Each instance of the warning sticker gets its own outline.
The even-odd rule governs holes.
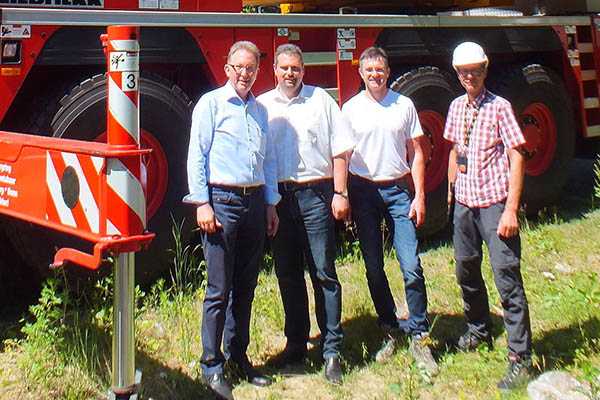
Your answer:
[[[340,39],[352,39],[356,37],[355,32],[355,28],[338,28],[337,31],[337,38]]]
[[[338,44],[338,49],[341,50],[355,49],[356,47],[356,39],[342,39],[340,38],[337,40]]]
[[[11,38],[16,39],[31,38],[31,25],[1,25],[0,36],[2,38]]]
[[[137,53],[129,52],[111,52],[110,55],[110,65],[109,63],[110,72],[136,71],[139,71],[139,58],[137,57]]]
[[[338,57],[340,61],[351,61],[353,58],[353,52],[340,50],[339,53]]]

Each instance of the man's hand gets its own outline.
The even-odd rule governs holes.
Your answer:
[[[420,227],[424,223],[425,219],[426,210],[425,203],[425,195],[421,196],[416,196],[412,202],[410,207],[409,218],[415,222],[415,227]]]
[[[334,194],[333,197],[331,206],[333,215],[336,220],[348,220],[350,216],[350,206],[348,198],[339,194]]]
[[[222,227],[221,223],[217,219],[214,214],[213,207],[208,203],[202,205],[197,208],[197,213],[196,217],[197,219],[197,223],[201,230],[207,233],[214,233],[217,229],[221,229]]]
[[[279,220],[275,205],[267,205],[266,210],[266,219],[267,235],[270,237],[274,237],[278,229],[279,224]]]
[[[516,211],[512,211],[505,209],[501,217],[498,225],[497,232],[498,236],[504,238],[509,238],[514,236],[518,233],[519,229],[519,224]]]

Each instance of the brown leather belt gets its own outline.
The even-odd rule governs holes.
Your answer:
[[[231,192],[241,196],[248,196],[259,190],[263,188],[264,185],[250,186],[235,186],[219,184],[209,184],[210,187],[217,188],[222,190]]]
[[[409,185],[409,178],[410,174],[407,174],[399,178],[392,179],[388,180],[378,180],[376,181],[365,178],[358,175],[350,174],[351,179],[354,179],[363,183],[364,183],[379,187],[398,185]]]
[[[279,182],[278,187],[280,192],[290,192],[304,189],[314,187],[318,187],[325,184],[330,185],[334,182],[332,178],[322,178],[324,179],[313,180],[304,182],[300,182],[290,181]]]

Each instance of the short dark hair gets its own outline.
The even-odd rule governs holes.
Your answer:
[[[365,60],[382,59],[384,62],[386,67],[389,67],[388,56],[387,52],[383,48],[375,46],[373,46],[364,50],[361,55],[359,59],[359,67],[362,68],[363,63]]]
[[[291,43],[286,43],[281,45],[276,49],[276,51],[274,57],[274,64],[277,65],[278,56],[282,54],[293,55],[297,56],[300,60],[303,65],[303,56],[302,51],[299,46],[296,45]]]

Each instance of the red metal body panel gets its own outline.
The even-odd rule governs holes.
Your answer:
[[[22,41],[22,62],[18,65],[4,65],[0,67],[0,120],[2,120],[19,91],[28,74],[35,63],[36,59],[46,42],[59,27],[55,26],[32,26],[31,38]]]
[[[47,184],[47,159],[56,155],[67,154],[76,156],[81,160],[91,157],[105,159],[138,156],[149,152],[146,150],[139,150],[132,146],[112,146],[108,144],[55,138],[0,131],[0,213],[14,217],[82,238],[94,242],[102,240],[106,234],[102,231],[96,233],[76,227],[63,224],[47,215],[48,205],[46,196],[41,195]],[[97,177],[97,181],[89,181],[90,186],[99,190],[93,195],[98,201],[101,216],[106,214],[107,203],[104,189],[106,168],[106,162]],[[79,179],[88,180],[86,176]]]
[[[339,60],[339,50],[337,56],[338,63],[337,68],[337,84],[339,91],[339,104],[342,104],[357,93],[361,83],[361,79],[358,73],[358,66],[359,58],[362,52],[369,47],[374,45],[377,38],[381,31],[381,28],[356,28],[356,49],[353,50],[353,55],[352,60]]]

